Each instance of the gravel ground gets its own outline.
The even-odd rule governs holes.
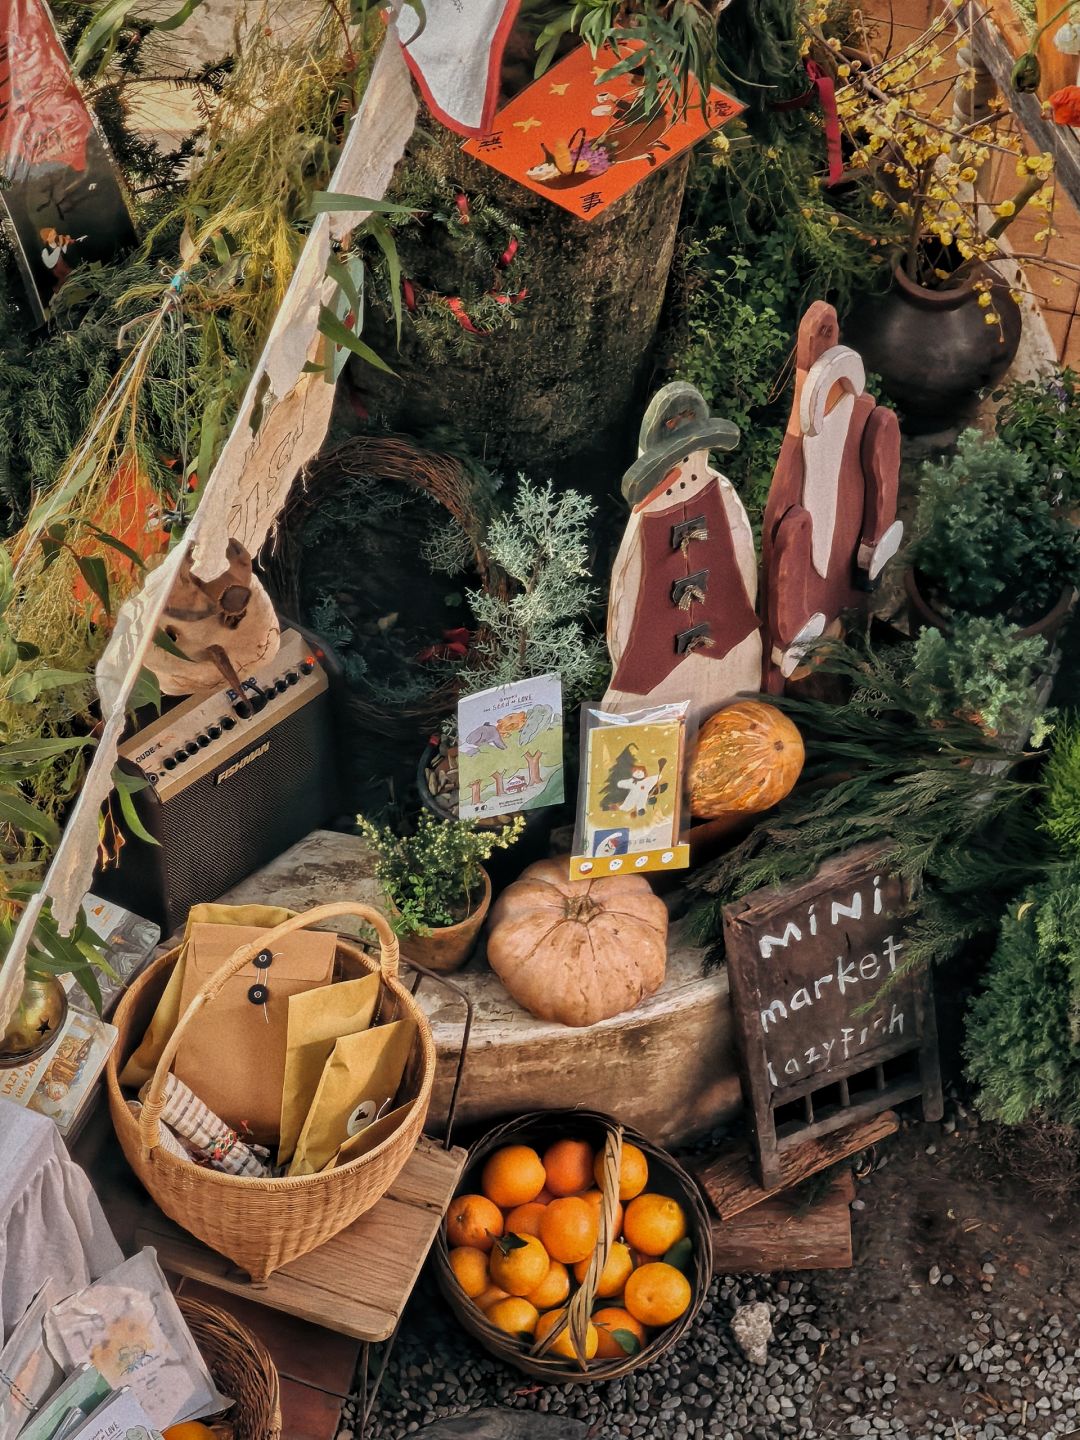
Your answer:
[[[771,1440],[775,1437],[947,1437],[951,1440],[1049,1440],[1080,1433],[1080,1354],[1076,1313],[1080,1305],[1080,1226],[1045,1213],[1022,1182],[988,1176],[984,1138],[961,1108],[941,1126],[914,1126],[891,1141],[877,1170],[859,1188],[853,1215],[857,1263],[849,1272],[715,1278],[699,1317],[680,1345],[652,1366],[604,1386],[543,1387],[498,1363],[453,1327],[452,1316],[426,1276],[410,1307],[370,1429],[371,1440],[399,1440],[427,1423],[487,1405],[566,1415],[585,1421],[594,1440],[649,1436],[672,1440]],[[775,1334],[764,1369],[748,1366],[731,1336],[730,1321],[736,1306],[756,1299],[771,1305]],[[340,1440],[352,1435],[347,1411]]]

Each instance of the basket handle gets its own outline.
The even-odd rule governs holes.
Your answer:
[[[533,1346],[531,1354],[541,1357],[546,1354],[554,1342],[568,1328],[572,1344],[581,1370],[587,1372],[586,1348],[587,1330],[598,1286],[616,1236],[615,1217],[619,1201],[621,1158],[623,1142],[623,1126],[616,1124],[608,1128],[604,1146],[601,1214],[597,1241],[584,1278],[569,1302],[561,1319],[542,1341]]]
[[[215,999],[229,979],[238,973],[266,947],[277,943],[288,935],[326,920],[347,916],[363,920],[375,929],[379,942],[379,971],[384,979],[397,980],[399,965],[399,947],[398,940],[385,916],[369,906],[355,902],[337,902],[316,907],[281,923],[236,950],[206,982],[195,995],[164,1046],[145,1096],[139,1120],[139,1130],[144,1162],[160,1143],[160,1115],[165,1103],[164,1086],[184,1033],[195,1016]]]

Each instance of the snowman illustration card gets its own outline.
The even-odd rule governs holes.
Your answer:
[[[462,698],[458,704],[458,811],[460,819],[479,819],[560,804],[564,798],[562,704],[561,676],[549,673],[526,680],[493,688]]]
[[[615,874],[684,868],[689,864],[689,846],[680,842],[686,703],[678,703],[622,715],[598,710],[585,711],[581,788],[574,854],[571,858],[571,877],[585,879]]]

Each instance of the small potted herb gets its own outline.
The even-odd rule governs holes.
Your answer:
[[[977,430],[962,432],[954,457],[924,466],[905,583],[911,604],[923,625],[946,630],[960,614],[999,617],[1018,627],[1019,636],[1044,635],[1051,640],[1073,608],[1080,575],[1080,533],[1045,487],[1033,476],[1030,458],[1000,438],[986,438]]]
[[[996,434],[1012,449],[1020,451],[1030,461],[1034,481],[1054,503],[1071,512],[1080,504],[1080,376],[1069,367],[1032,380],[1014,382],[993,394],[1002,403],[995,417]]]
[[[402,955],[433,971],[448,972],[458,969],[470,955],[491,902],[492,886],[483,864],[495,850],[507,848],[516,841],[524,825],[520,817],[500,830],[484,829],[456,820],[439,821],[422,811],[414,834],[404,836],[359,816],[358,829],[375,852],[375,872],[391,908],[391,923],[402,941]]]

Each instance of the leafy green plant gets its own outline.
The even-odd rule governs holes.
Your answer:
[[[1069,716],[1055,726],[1052,748],[1048,757],[1042,779],[1044,793],[1041,807],[1042,827],[1053,839],[1063,854],[1069,857],[1080,858],[1080,723],[1076,716]]]
[[[461,679],[472,689],[481,689],[556,670],[562,675],[564,705],[570,707],[599,687],[607,661],[601,640],[587,629],[588,614],[598,595],[590,580],[590,548],[588,523],[595,506],[576,490],[557,491],[552,482],[533,484],[522,475],[511,507],[490,522],[484,546],[493,568],[506,581],[468,592],[468,599],[481,634]]]
[[[468,917],[481,889],[481,866],[496,849],[506,849],[518,839],[525,825],[520,815],[502,829],[482,829],[470,823],[456,820],[443,821],[421,811],[414,834],[401,836],[388,827],[358,816],[358,829],[375,851],[375,873],[396,913],[390,918],[398,934],[428,934],[432,928],[452,926]]]
[[[995,417],[995,432],[1003,442],[1027,457],[1035,486],[1052,502],[1068,510],[1080,503],[1080,376],[1069,367],[1045,377],[1012,384],[994,393],[1002,403]]]
[[[692,874],[688,883],[698,896],[691,918],[702,941],[721,938],[723,905],[751,891],[806,878],[826,859],[866,841],[885,841],[889,863],[920,886],[919,909],[908,931],[906,965],[952,957],[970,938],[993,928],[1001,904],[1043,870],[1049,847],[1025,806],[1033,789],[1011,773],[1022,757],[969,721],[952,714],[929,720],[910,684],[915,645],[907,643],[876,649],[857,636],[845,641],[826,641],[813,652],[818,669],[846,688],[845,704],[782,696],[774,701],[793,719],[802,734],[808,757],[799,786],[739,843]]]
[[[970,1009],[964,1049],[970,1078],[978,1088],[977,1103],[983,1114],[1013,1126],[1034,1118],[1075,1126],[1080,1124],[1080,862],[1075,860],[1063,871],[1027,890],[1005,915],[998,943],[988,968],[985,987]]]
[[[1034,705],[1033,687],[1049,648],[1043,636],[1020,636],[1016,627],[999,618],[959,615],[947,632],[932,628],[923,631],[915,644],[909,681],[912,698],[925,718],[933,722],[958,716],[971,721],[990,734],[1023,730],[1032,724]]]
[[[618,59],[600,78],[601,82],[623,74],[639,75],[643,85],[643,110],[647,115],[664,103],[682,114],[688,107],[690,82],[695,79],[700,87],[702,107],[707,101],[708,89],[720,69],[716,27],[722,0],[576,0],[525,2],[525,18],[542,25],[535,42],[538,55],[535,73],[538,78],[548,69],[566,36],[577,34],[595,56],[604,45],[616,52]]]
[[[1035,482],[1029,458],[999,437],[987,438],[975,429],[960,434],[955,456],[923,467],[915,525],[915,539],[907,554],[934,601],[944,612],[1000,615],[1026,625],[1051,610],[1064,587],[1080,581],[1080,533]]]

